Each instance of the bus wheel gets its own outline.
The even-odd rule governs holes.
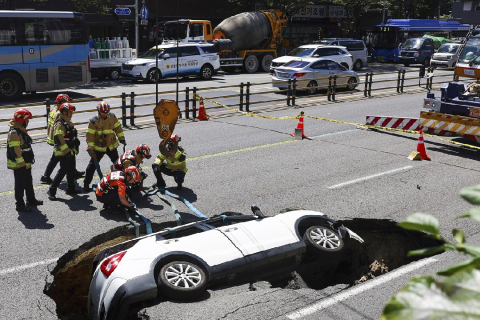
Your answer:
[[[23,81],[21,77],[14,73],[8,72],[0,74],[0,100],[11,101],[19,99],[24,91],[25,90]]]

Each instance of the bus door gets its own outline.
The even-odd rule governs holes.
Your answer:
[[[50,90],[55,89],[54,84],[54,73],[53,62],[49,63],[42,62],[42,58],[41,49],[40,45],[24,45],[23,48],[23,56],[24,64],[27,64],[29,67],[29,79],[25,79],[26,85],[26,91],[37,91]]]

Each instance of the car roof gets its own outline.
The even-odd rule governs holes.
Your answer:
[[[345,49],[347,48],[343,46],[333,45],[315,44],[309,44],[307,45],[303,45],[299,47],[302,48],[321,48],[319,47],[326,48],[340,48]]]
[[[328,58],[320,57],[314,57],[316,58],[310,57],[298,57],[290,60],[290,62],[293,61],[304,61],[310,63],[322,60],[331,61],[336,62],[333,60]]]
[[[154,48],[163,49],[168,48],[177,47],[177,44],[175,43],[168,43],[164,44],[159,44],[158,46],[154,46],[149,49],[156,49]],[[195,46],[199,46],[201,44],[197,43],[179,43],[178,46],[181,47]]]

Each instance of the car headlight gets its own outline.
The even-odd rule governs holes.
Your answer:
[[[450,60],[453,56],[452,55],[448,55],[447,58],[447,60]]]
[[[419,52],[414,52],[414,56],[413,54],[414,57],[419,57]]]

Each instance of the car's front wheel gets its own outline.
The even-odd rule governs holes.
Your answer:
[[[160,290],[169,298],[180,300],[189,300],[200,296],[205,290],[207,283],[207,278],[206,274],[201,267],[194,263],[186,261],[173,261],[163,266],[160,271],[158,277],[158,282],[160,286]]]
[[[309,94],[315,94],[317,90],[318,85],[316,81],[311,81],[307,84],[306,93]]]
[[[353,69],[353,70],[357,71],[362,69],[363,68],[363,64],[362,60],[358,59],[357,59],[354,64]]]
[[[353,90],[355,89],[357,85],[357,81],[356,78],[352,77],[347,81],[347,89],[349,90]]]
[[[156,83],[157,79],[159,79],[159,70],[154,68],[148,71],[146,77],[147,82],[152,83]]]
[[[342,250],[344,246],[343,240],[338,233],[331,229],[323,226],[312,226],[306,230],[303,238],[307,246],[315,251],[319,253],[331,253],[338,252]]]

